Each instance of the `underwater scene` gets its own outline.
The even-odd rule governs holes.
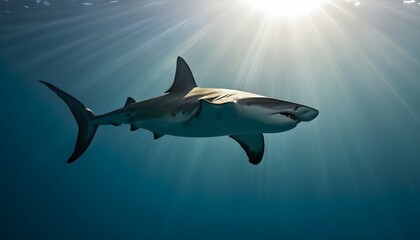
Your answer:
[[[0,123],[1,127],[0,164],[0,239],[420,239],[420,0],[160,0],[0,0]]]

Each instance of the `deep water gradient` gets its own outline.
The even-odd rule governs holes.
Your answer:
[[[0,2],[0,124],[1,128],[0,165],[0,239],[420,239],[420,5],[387,0],[383,1],[367,0],[358,5],[339,0],[320,3],[322,8],[297,18],[273,17],[240,1],[227,0],[101,1],[53,1],[9,1]],[[37,80],[50,82],[69,92],[98,114],[121,107],[129,95],[139,101],[163,94],[172,84],[177,56],[181,56],[189,63],[199,86],[237,89],[304,104],[319,109],[320,114],[313,122],[303,123],[289,132],[266,135],[266,151],[262,163],[257,166],[249,164],[245,154],[238,144],[228,137],[208,138],[183,138],[168,136],[155,140],[149,131],[130,132],[128,126],[100,127],[89,149],[79,160],[70,165],[65,162],[74,147],[77,131],[76,122],[65,104]]]

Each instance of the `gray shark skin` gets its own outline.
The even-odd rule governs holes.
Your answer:
[[[51,84],[44,81],[40,81],[57,94],[68,106],[76,119],[79,129],[76,145],[72,154],[67,162],[71,163],[78,159],[86,150],[93,138],[97,128],[101,125],[111,125],[118,126],[124,124],[130,125],[130,130],[135,131],[141,128],[151,131],[154,135],[154,140],[166,135],[189,137],[204,137],[229,136],[240,144],[249,158],[249,162],[256,165],[262,161],[264,150],[264,140],[263,133],[274,133],[287,131],[293,129],[301,122],[307,122],[313,120],[319,114],[318,110],[299,104],[270,98],[256,94],[229,89],[201,88],[196,85],[193,75],[188,65],[182,58],[178,56],[175,78],[172,85],[165,95],[143,101],[137,102],[131,97],[127,98],[125,105],[120,109],[101,115],[96,115],[75,98]]]

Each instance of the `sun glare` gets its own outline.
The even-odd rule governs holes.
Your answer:
[[[245,0],[254,6],[267,12],[269,15],[276,16],[294,17],[301,16],[307,14],[319,6],[319,0]]]

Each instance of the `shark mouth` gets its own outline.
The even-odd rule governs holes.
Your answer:
[[[280,114],[285,116],[291,119],[297,123],[299,123],[300,122],[298,118],[294,115],[290,113],[280,113]]]

